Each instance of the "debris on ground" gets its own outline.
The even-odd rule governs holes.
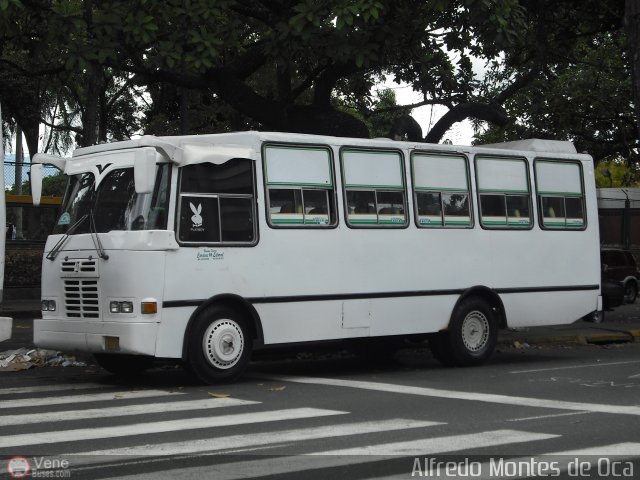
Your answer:
[[[12,372],[30,369],[33,367],[57,366],[64,367],[85,367],[87,363],[79,361],[73,356],[67,355],[55,350],[19,348],[19,349],[0,352],[0,372]]]
[[[208,392],[208,395],[213,398],[227,398],[231,396],[230,394],[222,393],[218,393]]]

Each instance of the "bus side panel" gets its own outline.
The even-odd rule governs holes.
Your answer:
[[[522,293],[502,294],[501,298],[505,308],[509,327],[556,325],[571,323],[595,310],[597,306],[597,291],[573,291],[571,292],[554,292]]]
[[[342,301],[335,300],[331,301],[260,304],[254,305],[262,321],[265,344],[297,342],[305,341],[360,337],[369,335],[369,328],[365,327],[342,329]]]
[[[396,335],[435,332],[446,328],[455,304],[459,297],[449,295],[447,296],[435,296],[375,299],[372,306],[372,321],[371,336]]]
[[[162,321],[159,326],[156,344],[156,356],[166,358],[182,358],[183,339],[189,319],[195,309],[194,307],[180,307],[178,308],[164,308],[160,310]]]

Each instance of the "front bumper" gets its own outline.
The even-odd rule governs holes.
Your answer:
[[[125,322],[89,322],[73,320],[43,319],[34,319],[34,342],[37,347],[69,351],[100,353],[112,353],[135,354],[155,356],[156,350],[156,341],[159,327],[159,323]]]

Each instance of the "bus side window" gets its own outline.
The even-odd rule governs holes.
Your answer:
[[[540,159],[535,159],[534,166],[536,173],[538,202],[541,212],[540,224],[543,229],[581,230],[586,226],[582,174],[581,165],[577,162]]]
[[[254,243],[256,237],[255,206],[255,191],[253,169],[253,161],[246,159],[232,159],[222,164],[204,163],[184,166],[181,172],[178,229],[178,238],[180,242],[189,244],[248,244]]]
[[[412,154],[411,160],[416,212],[416,222],[418,227],[436,228],[470,228],[472,224],[471,211],[469,201],[469,171],[466,157],[460,155],[417,151]]]
[[[531,200],[527,162],[524,158],[477,156],[476,161],[476,171],[480,204],[480,218],[483,228],[531,228],[533,224],[531,209]]]
[[[266,145],[264,149],[264,159],[265,177],[268,199],[268,221],[272,227],[303,227],[312,226],[325,227],[337,224],[335,209],[332,158],[329,150],[324,147],[276,144],[278,145]]]
[[[408,225],[408,217],[406,213],[406,196],[404,182],[404,172],[402,156],[399,152],[388,150],[364,150],[347,148],[342,150],[341,155],[345,193],[347,221],[350,226],[379,226],[402,227]]]

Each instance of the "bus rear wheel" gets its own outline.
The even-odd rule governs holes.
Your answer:
[[[496,315],[492,308],[485,300],[475,297],[471,297],[459,303],[454,312],[447,331],[436,334],[432,339],[432,351],[435,357],[445,365],[466,366],[473,366],[482,364],[490,357],[494,350],[497,342],[497,326]]]
[[[252,343],[245,319],[235,311],[225,306],[211,306],[203,311],[196,319],[188,341],[187,362],[187,369],[200,381],[206,384],[230,382],[238,378],[246,368],[251,357]]]

